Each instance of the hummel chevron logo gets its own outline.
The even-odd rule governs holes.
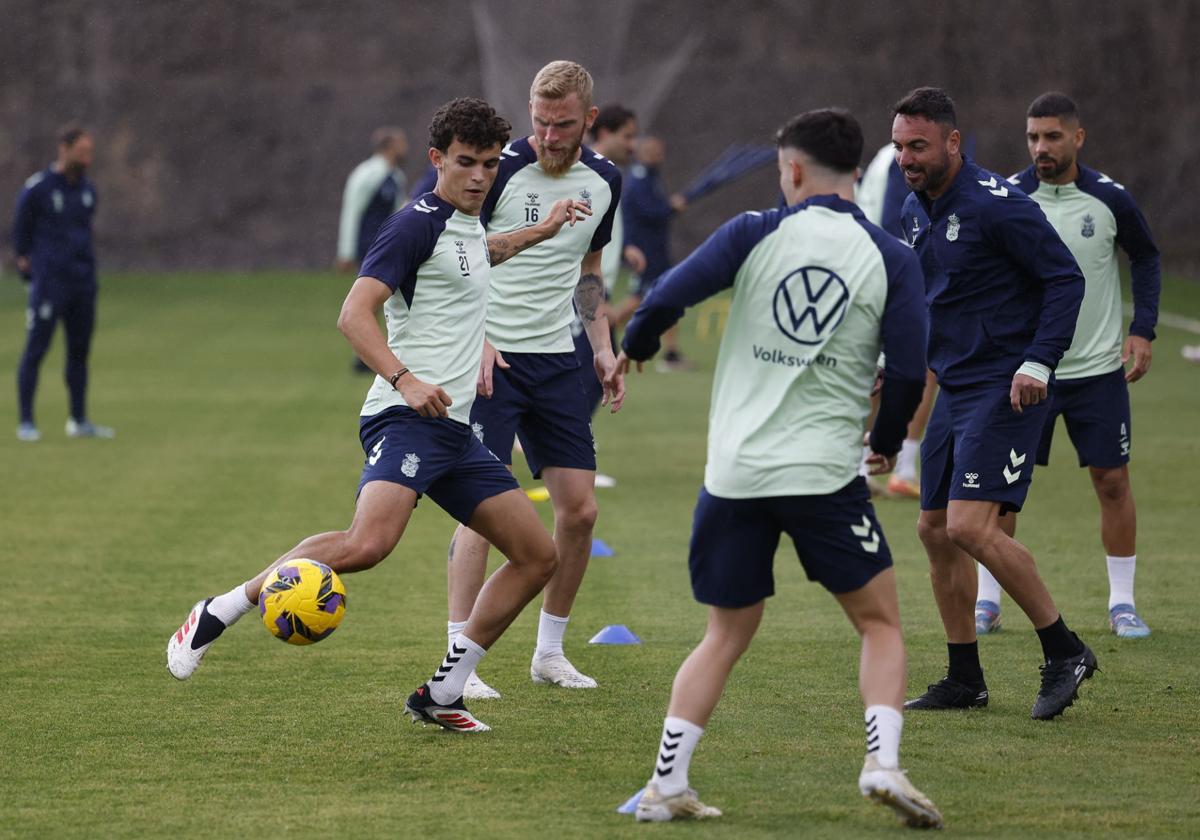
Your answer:
[[[502,151],[502,155],[506,157],[511,157],[518,156],[518,153],[512,149],[512,144],[510,143],[504,147]]]
[[[416,211],[428,214],[436,211],[436,208],[430,205],[423,199],[421,199],[415,204],[413,206]]]
[[[1074,669],[1077,685],[1084,678],[1087,668],[1086,664],[1080,663]]]
[[[452,663],[456,663],[461,660],[462,656],[466,652],[467,648],[459,648],[456,644],[452,644],[451,652],[458,655],[452,656],[448,653],[445,660]]]
[[[985,181],[979,179],[978,183],[987,189],[992,195],[1000,197],[1006,197],[1009,193],[1007,187],[999,184],[994,176]]]
[[[673,772],[673,763],[676,757],[675,752],[679,746],[684,731],[674,732],[664,728],[664,736],[659,757],[656,766],[656,776],[665,777]]]
[[[879,534],[875,532],[872,524],[868,517],[864,514],[862,518],[862,526],[851,525],[850,528],[854,536],[862,540],[860,544],[864,550],[870,553],[875,553],[879,550],[880,541]]]
[[[384,441],[386,440],[386,436],[383,436],[372,449],[371,455],[368,458],[368,462],[372,467],[377,463],[381,456],[381,453]]]
[[[1015,453],[1015,449],[1010,449],[1010,461],[1012,469],[1007,464],[1002,471],[1006,481],[1010,485],[1017,481],[1021,476],[1022,471],[1016,468],[1024,464],[1028,453],[1024,453],[1019,456]]]
[[[1111,177],[1101,173],[1101,176],[1098,180],[1099,183],[1104,184],[1111,184],[1115,187],[1119,189],[1124,190],[1125,188],[1121,184],[1114,181]]]

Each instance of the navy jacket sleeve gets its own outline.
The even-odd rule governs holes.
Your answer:
[[[32,249],[34,226],[34,205],[35,187],[28,187],[23,189],[18,199],[16,207],[13,228],[13,239],[16,255],[22,257],[27,257]]]
[[[418,268],[430,257],[445,223],[441,215],[417,210],[413,204],[390,216],[384,224],[364,259],[358,276],[375,278],[389,287],[394,292],[401,292],[407,305],[412,306]]]
[[[731,286],[747,255],[765,234],[767,227],[764,214],[748,211],[725,223],[688,257],[659,278],[649,295],[641,303],[627,327],[622,342],[622,348],[630,359],[641,362],[650,358],[659,350],[660,336],[681,318],[685,309]]]
[[[1122,191],[1113,209],[1117,225],[1116,243],[1129,255],[1134,314],[1129,333],[1152,341],[1156,338],[1155,328],[1157,324],[1159,299],[1161,287],[1161,265],[1160,254],[1153,240],[1145,219],[1132,198]]]
[[[898,452],[906,436],[907,427],[922,398],[926,376],[927,309],[924,298],[924,276],[916,254],[897,240],[886,241],[872,230],[872,234],[883,253],[888,276],[888,292],[881,324],[882,349],[886,358],[886,365],[879,409],[870,437],[872,451],[891,457]]]
[[[1043,306],[1033,341],[1025,353],[1025,359],[1045,365],[1053,371],[1072,342],[1084,290],[1084,278],[1073,256],[1036,202],[1021,194],[986,204],[991,217],[988,227],[997,245],[1029,275],[1040,280],[1044,286]]]

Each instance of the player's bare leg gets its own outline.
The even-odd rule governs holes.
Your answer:
[[[227,593],[197,603],[180,629],[169,640],[167,651],[168,669],[178,679],[187,679],[195,671],[211,644],[257,602],[264,582],[273,569],[287,561],[303,558],[323,563],[339,573],[349,573],[371,568],[391,553],[405,530],[416,503],[416,492],[401,485],[383,481],[373,481],[364,486],[359,496],[354,518],[348,530],[328,532],[308,537],[253,578]]]
[[[675,676],[654,772],[637,807],[636,816],[639,821],[666,821],[674,819],[701,819],[721,816],[720,810],[703,804],[688,784],[688,771],[692,754],[720,698],[732,668],[750,644],[761,622],[765,600],[743,608],[710,607],[705,637],[685,660]]]
[[[554,467],[547,467],[543,472],[543,479],[549,492],[555,515],[554,542],[557,548],[559,563],[557,572],[546,587],[539,623],[537,647],[531,664],[531,677],[537,683],[551,683],[570,688],[593,688],[597,685],[594,679],[577,671],[564,655],[562,643],[570,614],[590,560],[593,531],[597,516],[594,488],[594,472],[589,470]]]
[[[950,662],[946,679],[929,687],[925,694],[906,703],[906,709],[968,708],[987,704],[987,692],[979,662],[972,605],[978,587],[971,555],[984,565],[1027,615],[1037,631],[1046,662],[1042,675],[1042,684],[1031,715],[1036,719],[1048,719],[1059,715],[1074,701],[1079,684],[1096,670],[1096,657],[1066,626],[1038,572],[1031,552],[1003,531],[999,521],[999,502],[951,500],[946,511],[922,511],[918,531],[930,557],[933,587],[947,635]],[[959,549],[956,555],[949,546]]]
[[[463,631],[479,593],[484,583],[490,543],[472,530],[460,524],[452,537],[448,551],[447,579],[448,611],[447,634],[450,642]],[[500,699],[501,694],[473,673],[468,678],[463,694],[465,699]]]
[[[978,585],[975,608],[976,635],[985,635],[997,632],[1002,628],[1001,617],[1002,586],[986,567],[977,564]],[[1017,513],[1010,511],[999,517],[1000,528],[1011,538],[1015,538],[1017,524]]]
[[[1101,513],[1101,539],[1106,555],[1106,562],[1110,586],[1109,607],[1110,628],[1121,638],[1140,638],[1151,635],[1151,631],[1136,609],[1134,599],[1134,579],[1136,567],[1136,513],[1127,464],[1114,468],[1088,468],[1099,501]]]
[[[506,556],[506,562],[491,575],[480,591],[465,628],[450,644],[442,663],[427,683],[418,688],[406,701],[405,708],[415,721],[431,722],[449,730],[461,732],[481,732],[490,729],[469,713],[463,704],[463,688],[481,658],[552,576],[557,564],[556,550],[528,498],[519,489],[512,489],[482,501],[471,516],[471,530],[495,545]]]
[[[860,589],[835,596],[862,639],[859,676],[860,691],[865,707],[867,753],[859,779],[860,792],[867,798],[892,808],[903,822],[912,827],[942,827],[942,816],[932,801],[913,786],[899,766],[898,754],[902,724],[902,707],[906,682],[906,656],[901,630],[894,571],[889,568],[874,577]]]

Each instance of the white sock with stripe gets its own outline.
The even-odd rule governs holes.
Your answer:
[[[903,722],[902,713],[898,710],[886,705],[874,705],[866,708],[865,713],[867,744],[867,756],[874,755],[881,766],[886,769],[898,769],[898,754]]]
[[[209,603],[207,608],[208,612],[219,620],[227,627],[232,626],[240,617],[253,608],[254,604],[245,596],[245,584],[240,584],[233,589],[223,595],[215,596]]]
[[[668,716],[665,720],[654,772],[651,779],[664,796],[671,796],[682,792],[688,788],[688,773],[691,757],[705,729],[681,718]]]
[[[978,588],[977,601],[989,601],[998,605],[1001,603],[1002,589],[999,583],[984,565],[977,563],[978,579]]]
[[[1107,567],[1110,586],[1109,609],[1119,604],[1125,604],[1134,605],[1134,581],[1136,566],[1136,555],[1126,557],[1116,556],[1106,556]]]
[[[487,651],[460,633],[450,644],[442,664],[429,680],[430,695],[434,702],[440,705],[446,705],[461,699],[466,681]]]

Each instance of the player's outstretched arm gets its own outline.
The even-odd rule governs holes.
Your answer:
[[[487,237],[490,264],[495,266],[509,259],[524,250],[532,246],[555,236],[564,224],[573,226],[580,218],[592,215],[591,208],[582,202],[570,199],[561,199],[553,204],[549,212],[539,224],[507,233],[494,234]]]
[[[337,321],[338,328],[347,339],[360,359],[401,393],[408,405],[423,417],[446,417],[452,400],[441,387],[419,380],[392,352],[377,319],[377,312],[393,293],[390,287],[374,277],[361,276],[354,283],[344,302]]]

